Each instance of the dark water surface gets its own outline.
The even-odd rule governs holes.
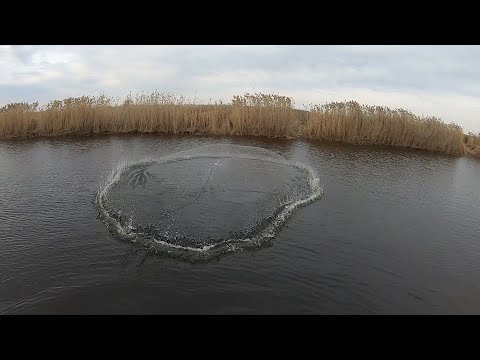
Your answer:
[[[480,313],[480,162],[466,158],[458,158],[420,151],[248,138],[226,138],[155,136],[138,135],[89,138],[60,138],[0,142],[0,314],[11,314],[357,314]],[[259,249],[234,252],[207,262],[191,263],[147,252],[142,247],[116,238],[98,217],[94,201],[100,182],[119,161],[156,157],[209,144],[233,144],[263,147],[291,160],[310,165],[317,173],[324,191],[322,198],[296,210],[270,245]],[[191,233],[195,227],[214,230],[216,235],[225,233],[230,220],[244,215],[246,207],[256,202],[239,196],[237,189],[243,182],[254,194],[254,179],[242,178],[242,163],[232,164],[231,169],[238,168],[239,175],[234,186],[219,172],[215,195],[232,196],[232,217],[224,212],[216,212],[206,197],[196,204],[198,209],[208,207],[210,211],[180,221],[192,221],[185,227]],[[196,176],[177,168],[179,188]],[[209,166],[206,162],[203,172],[196,175],[200,180],[208,176]],[[259,184],[268,180],[258,174]],[[282,186],[285,177],[276,181]]]

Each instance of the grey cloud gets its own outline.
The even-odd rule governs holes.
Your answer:
[[[34,46],[15,46],[11,48],[15,57],[22,63],[27,65],[32,62],[33,55],[39,50]]]

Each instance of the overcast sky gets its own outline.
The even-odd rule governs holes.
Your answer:
[[[51,100],[84,95],[96,95],[102,93],[122,97],[129,93],[159,91],[173,92],[206,101],[222,99],[230,102],[232,95],[253,92],[276,93],[293,97],[297,108],[311,103],[318,104],[333,101],[355,100],[365,104],[407,108],[415,113],[440,117],[447,122],[456,122],[467,131],[480,132],[480,46],[250,46],[0,46],[0,106],[11,102],[38,101],[43,104]]]

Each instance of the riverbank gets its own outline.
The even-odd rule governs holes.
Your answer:
[[[446,124],[439,118],[418,116],[404,109],[392,109],[382,106],[361,105],[353,101],[310,106],[308,110],[296,109],[292,98],[278,95],[266,94],[247,94],[234,97],[230,103],[199,104],[185,97],[156,93],[145,95],[129,96],[121,102],[104,95],[95,97],[87,96],[50,102],[46,105],[22,103],[10,104],[0,109],[0,139],[42,136],[136,133],[190,133],[220,135],[250,135],[274,138],[299,138],[316,140],[339,141],[352,144],[393,146],[438,151],[446,154],[479,156],[480,146],[463,133],[461,127],[455,124]]]

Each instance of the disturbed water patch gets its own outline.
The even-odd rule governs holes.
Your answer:
[[[110,230],[118,237],[142,244],[151,251],[190,261],[206,260],[234,251],[265,246],[271,242],[290,216],[295,208],[309,203],[321,197],[323,193],[319,180],[312,168],[304,164],[291,162],[278,154],[258,147],[231,145],[207,145],[161,157],[118,164],[104,181],[97,194],[96,203],[100,217]]]

